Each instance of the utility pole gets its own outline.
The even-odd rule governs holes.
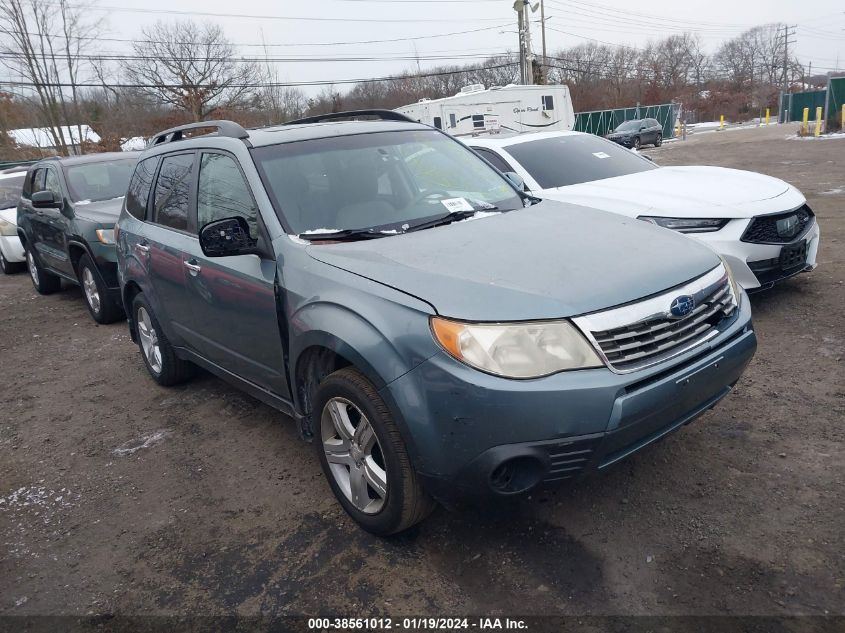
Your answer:
[[[518,25],[520,49],[520,58],[521,80],[524,85],[534,85],[533,68],[533,61],[534,57],[531,51],[530,11],[537,11],[538,4],[531,6],[529,0],[515,0],[513,6],[518,15]]]
[[[788,49],[790,44],[794,44],[796,40],[790,40],[790,36],[795,36],[796,25],[791,25],[785,24],[781,27],[778,27],[778,31],[783,30],[783,58],[782,81],[782,89],[779,107],[779,121],[783,123],[787,123],[787,117],[784,106],[784,102],[788,93],[788,68],[789,62]]]
[[[796,34],[797,25],[791,25],[784,24],[782,28],[783,30],[783,60],[782,83],[782,90],[785,95],[788,91],[788,72],[789,58],[788,53],[789,45],[796,43],[796,40],[790,40],[790,38]]]
[[[544,8],[544,0],[540,0],[541,22],[542,50],[542,59],[543,63],[542,74],[544,84],[547,83],[547,76],[548,68],[547,63],[546,36],[546,30]]]

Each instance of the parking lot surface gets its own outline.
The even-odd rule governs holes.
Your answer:
[[[544,491],[494,512],[439,510],[418,528],[388,540],[365,534],[341,510],[322,475],[313,447],[302,442],[292,421],[207,374],[177,389],[160,388],[148,377],[124,323],[97,327],[87,313],[78,288],[47,297],[38,296],[25,273],[0,278],[0,543],[0,614],[237,614],[241,615],[664,614],[845,614],[845,140],[787,140],[792,127],[775,127],[700,134],[644,152],[661,164],[707,164],[755,170],[787,180],[803,190],[820,223],[822,238],[818,269],[752,298],[759,351],[734,393],[704,417],[605,474],[567,487]]]

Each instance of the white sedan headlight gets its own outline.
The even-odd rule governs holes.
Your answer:
[[[16,236],[17,234],[16,225],[10,222],[0,219],[0,235],[5,236]]]
[[[714,232],[719,230],[727,224],[728,219],[710,218],[679,218],[655,216],[639,216],[638,219],[666,228],[683,233],[699,233]]]
[[[599,367],[603,364],[592,347],[574,326],[566,321],[547,321],[487,324],[465,323],[432,316],[431,323],[432,331],[436,339],[448,353],[460,361],[484,372],[510,378],[536,378],[567,370]]]

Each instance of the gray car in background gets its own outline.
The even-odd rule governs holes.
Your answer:
[[[656,119],[650,118],[629,120],[622,123],[605,137],[610,140],[629,148],[637,149],[643,145],[651,145],[658,147],[662,145],[663,139],[663,126]]]
[[[684,237],[641,222],[577,206],[542,201],[525,194],[473,152],[444,133],[390,112],[340,113],[252,131],[218,120],[160,132],[138,162],[116,231],[120,285],[132,336],[153,379],[166,386],[188,379],[194,367],[201,366],[296,419],[304,437],[312,439],[330,486],[345,510],[367,530],[381,535],[398,532],[425,518],[437,500],[504,498],[605,468],[688,423],[727,395],[757,348],[747,299],[715,252]],[[188,138],[204,126],[217,133]]]

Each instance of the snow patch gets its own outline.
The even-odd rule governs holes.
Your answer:
[[[144,436],[139,439],[126,444],[113,450],[113,453],[119,456],[128,456],[133,454],[140,450],[154,446],[162,442],[169,433],[167,430],[158,430],[151,434]]]

